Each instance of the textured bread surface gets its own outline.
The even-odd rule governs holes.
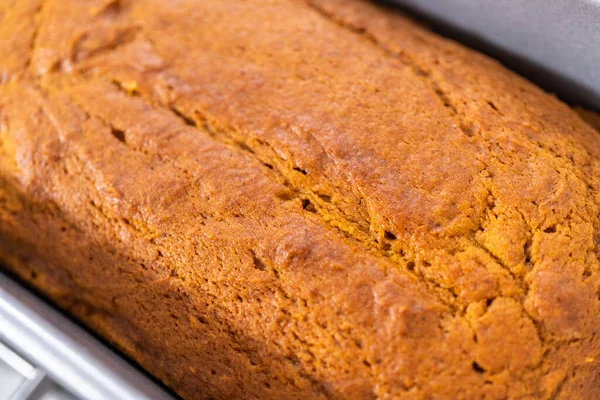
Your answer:
[[[488,58],[438,36],[396,12],[356,0],[170,0],[3,0],[0,4],[0,262],[115,345],[186,399],[393,399],[600,399],[599,273],[600,136],[569,107]]]

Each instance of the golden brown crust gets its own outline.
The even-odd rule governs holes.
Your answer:
[[[26,63],[0,60],[5,76],[0,93],[0,258],[14,271],[106,337],[185,398],[547,398],[577,395],[587,399],[598,391],[598,258],[600,137],[567,106],[487,58],[433,34],[395,12],[353,0],[225,1],[46,1],[19,14],[37,22],[21,42],[11,41]],[[6,37],[18,36],[21,27],[9,23]],[[1,18],[16,19],[9,9]]]

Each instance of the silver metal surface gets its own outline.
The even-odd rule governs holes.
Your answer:
[[[474,36],[523,61],[527,62],[543,71],[545,86],[557,90],[574,101],[583,102],[600,110],[600,0],[404,0],[393,0],[392,2],[402,5],[419,13],[447,23],[463,32]]]
[[[0,360],[9,368],[20,376],[27,379],[33,379],[36,375],[36,369],[16,353],[1,342],[0,343]]]
[[[137,400],[150,399],[155,400],[172,399],[173,397],[103,344],[11,279],[0,273],[0,342],[5,342],[0,347],[0,372],[4,378],[12,376],[12,381],[6,380],[6,387],[12,382],[17,382],[6,397],[0,396],[0,400],[45,399],[60,399],[75,398],[96,400]]]
[[[13,368],[12,364],[3,360],[6,355],[10,359],[20,359],[20,357],[10,350],[2,352],[0,355],[0,399],[10,399],[20,386],[24,384],[27,378],[24,377],[17,369]],[[34,372],[34,367],[30,369]]]
[[[36,400],[47,398],[49,394],[56,400],[76,400],[76,398],[50,380],[42,369],[36,367],[27,361],[15,351],[4,344],[0,341],[0,400]]]
[[[26,379],[9,398],[11,400],[32,400],[40,395],[52,384],[43,371],[36,368],[34,376],[30,379]]]

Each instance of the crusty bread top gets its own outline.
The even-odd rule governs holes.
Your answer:
[[[122,228],[141,241],[146,235],[191,288],[209,278],[200,264],[213,262],[218,243],[226,259],[237,249],[242,264],[257,266],[246,285],[267,278],[285,294],[274,307],[253,303],[240,310],[223,298],[223,305],[246,333],[277,353],[283,345],[327,396],[418,396],[507,398],[598,395],[600,341],[598,337],[600,137],[566,105],[490,59],[432,33],[398,13],[356,0],[220,1],[50,1],[10,1],[1,11],[0,85],[0,173],[29,196],[37,195],[76,215],[81,212],[76,193],[96,193],[105,219],[124,218],[134,225]],[[51,171],[67,158],[86,179],[76,183]],[[275,315],[286,304],[289,321],[283,327],[277,319],[261,321],[261,315]],[[222,277],[216,271],[210,280],[227,279],[227,262]],[[186,263],[195,254],[199,265]]]

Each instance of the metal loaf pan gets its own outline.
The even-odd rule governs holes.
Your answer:
[[[9,277],[0,272],[0,400],[61,400],[65,399],[116,400],[165,400],[174,399],[171,395],[111,349]]]

